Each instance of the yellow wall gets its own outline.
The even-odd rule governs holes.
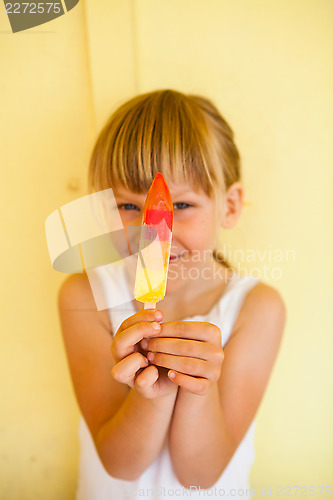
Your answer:
[[[1,282],[0,293],[1,314],[0,413],[0,499],[5,500],[33,499],[38,500],[74,499],[78,446],[75,433],[78,417],[65,358],[56,310],[56,293],[65,276],[55,272],[50,265],[44,231],[45,219],[53,210],[83,193],[85,182],[85,171],[94,134],[92,100],[87,59],[84,12],[81,4],[65,16],[27,32],[12,34],[2,6],[0,12],[0,107],[1,229],[2,235],[0,249]],[[77,181],[79,191],[72,191],[70,187]]]
[[[76,433],[78,414],[66,364],[55,305],[57,288],[65,277],[51,269],[44,236],[44,220],[54,209],[86,193],[87,162],[95,135],[114,106],[136,93],[166,87],[208,95],[214,100],[233,127],[242,156],[247,199],[249,203],[237,228],[221,234],[221,242],[232,252],[239,248],[256,251],[256,262],[241,262],[248,270],[267,274],[266,281],[280,290],[288,309],[288,319],[280,355],[258,414],[257,457],[250,480],[259,497],[261,486],[272,486],[272,498],[276,497],[276,485],[331,485],[333,495],[333,387],[331,357],[333,350],[332,327],[333,241],[331,229],[332,200],[333,116],[333,2],[327,0],[88,0],[82,1],[71,12],[45,25],[12,35],[5,13],[0,9],[0,86],[1,230],[1,326],[0,499],[73,500],[76,480],[78,448]],[[284,261],[277,264],[268,252],[261,262],[265,251],[280,250]],[[273,279],[276,271],[282,272],[280,279]]]

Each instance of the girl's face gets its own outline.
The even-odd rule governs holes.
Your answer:
[[[207,267],[212,268],[213,264],[213,250],[216,246],[218,234],[221,223],[216,213],[214,200],[208,197],[201,189],[194,191],[192,187],[187,184],[175,184],[168,182],[168,186],[172,197],[174,213],[172,242],[168,278],[167,293],[179,287],[179,283],[196,277],[201,278],[199,272],[205,268],[207,277]],[[113,189],[121,219],[124,226],[141,225],[144,205],[147,193],[135,193],[122,186]]]

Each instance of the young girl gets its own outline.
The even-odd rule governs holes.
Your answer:
[[[108,301],[116,297],[118,305],[98,312],[86,273],[69,276],[59,291],[59,308],[64,339],[75,392],[83,417],[80,422],[81,452],[77,500],[153,498],[181,496],[202,497],[205,493],[216,496],[250,498],[249,473],[254,460],[254,419],[277,355],[285,320],[285,305],[276,290],[250,276],[239,276],[216,249],[220,230],[234,227],[241,214],[244,193],[240,178],[240,162],[232,131],[213,104],[205,98],[167,90],[141,95],[122,105],[111,117],[98,137],[90,163],[90,187],[95,191],[112,188],[124,227],[140,225],[146,194],[156,173],[161,172],[167,181],[174,205],[174,227],[166,295],[155,310],[142,309],[142,304],[127,298],[134,281],[130,270],[121,264],[96,268]]]

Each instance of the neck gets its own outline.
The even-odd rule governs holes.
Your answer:
[[[182,281],[181,286],[175,290],[168,292],[163,300],[156,307],[164,313],[164,321],[172,321],[179,320],[196,315],[206,315],[222,296],[232,277],[233,271],[222,264],[215,262],[210,270],[208,267],[201,269],[202,273],[201,279],[193,279],[189,278]]]

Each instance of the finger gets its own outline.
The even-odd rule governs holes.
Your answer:
[[[163,315],[162,311],[158,310],[148,309],[142,309],[142,310],[126,319],[120,326],[116,334],[120,333],[124,330],[126,330],[133,325],[139,322],[146,321],[162,321],[163,317]]]
[[[200,341],[209,341],[215,344],[221,344],[222,340],[221,330],[215,325],[211,323],[205,322],[177,321],[166,323],[161,324],[161,332],[160,337],[174,337],[186,339],[190,339]]]
[[[161,352],[175,355],[192,357],[205,360],[214,360],[216,357],[216,362],[220,356],[220,351],[222,351],[222,347],[206,342],[192,340],[175,338],[161,338],[160,336],[149,339],[144,339],[140,342],[140,346],[147,351],[156,352]]]
[[[134,383],[134,388],[140,393],[144,391],[146,396],[150,394],[151,396],[155,393],[154,383],[159,379],[159,374],[158,370],[156,366],[150,365],[145,369],[135,378]]]
[[[211,387],[210,383],[207,379],[191,377],[182,373],[177,372],[173,370],[168,370],[168,377],[176,384],[188,391],[195,394],[202,395],[207,394],[207,393]]]
[[[140,353],[137,352],[130,355],[123,359],[113,366],[111,373],[114,379],[121,383],[130,385],[133,381],[136,373],[140,368],[144,368],[148,366],[148,360]]]
[[[208,379],[215,378],[215,367],[203,360],[195,358],[171,355],[163,353],[154,353],[148,352],[147,357],[149,361],[155,365],[160,366],[171,369],[174,369],[179,372],[193,376],[203,377]]]
[[[153,321],[154,322],[143,321],[136,323],[120,333],[117,333],[117,335],[114,339],[111,345],[111,351],[114,359],[117,362],[127,356],[134,352],[134,348],[135,344],[139,343],[142,339],[154,336],[159,335],[161,328],[160,323]]]

